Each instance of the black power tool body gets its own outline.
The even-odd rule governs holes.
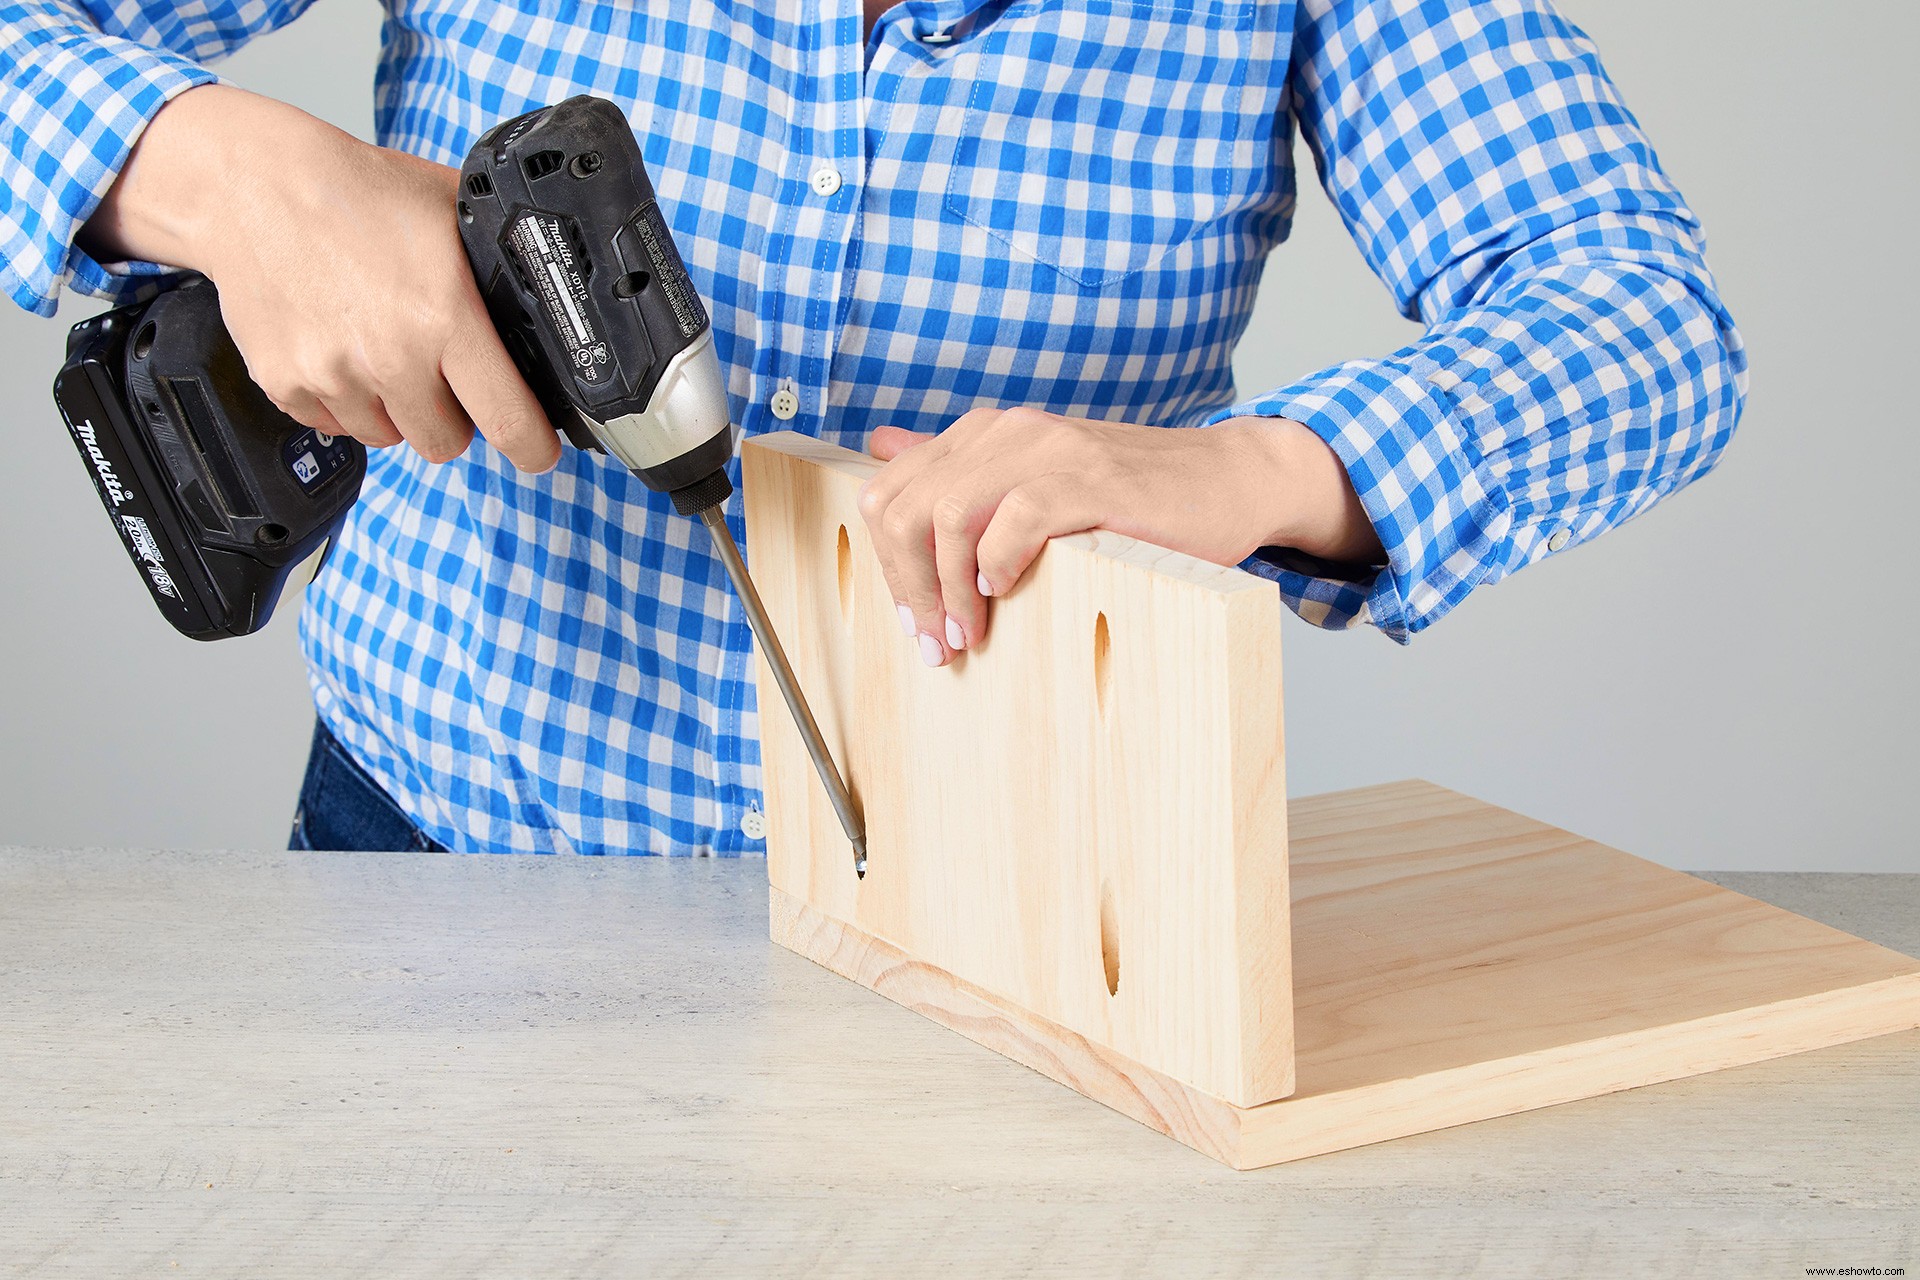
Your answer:
[[[666,225],[631,127],[614,103],[583,95],[501,123],[477,140],[463,167],[457,211],[463,241],[477,281],[502,339],[556,428],[580,447],[609,452],[654,490],[671,492],[681,513],[691,515],[724,501],[732,491],[724,472],[735,448],[724,382],[707,312]]]

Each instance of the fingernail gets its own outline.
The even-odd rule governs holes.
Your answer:
[[[900,603],[897,607],[897,613],[904,635],[912,639],[917,633],[917,625],[913,613],[907,605]]]
[[[949,616],[945,619],[945,630],[948,647],[956,652],[964,650],[966,646],[966,639],[964,633],[956,620]]]
[[[941,665],[942,657],[942,649],[938,640],[931,635],[922,633],[919,637],[919,643],[922,659],[928,667],[937,667]]]
[[[984,597],[991,597],[993,593],[992,587],[988,580],[983,572],[977,574],[977,587],[980,594]]]

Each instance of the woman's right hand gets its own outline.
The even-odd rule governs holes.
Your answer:
[[[459,171],[401,152],[369,145],[293,107],[225,85],[205,85],[178,95],[154,117],[103,203],[81,231],[81,246],[101,261],[141,259],[197,270],[216,283],[226,324],[255,381],[291,416],[309,426],[379,447],[405,441],[431,462],[449,461],[464,452],[475,428],[525,473],[550,471],[559,461],[561,442],[504,348],[473,279],[454,220]]]

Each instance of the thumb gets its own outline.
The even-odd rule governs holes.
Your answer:
[[[880,426],[869,435],[868,452],[883,461],[890,461],[911,448],[934,438],[933,433],[912,431],[892,426]]]

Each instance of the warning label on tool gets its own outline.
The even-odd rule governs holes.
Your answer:
[[[605,337],[597,332],[580,262],[560,220],[551,214],[529,212],[513,225],[507,241],[520,260],[523,276],[540,297],[551,329],[560,339],[577,378],[592,385],[607,377],[610,355]]]
[[[657,204],[648,204],[634,222],[653,265],[655,279],[668,297],[683,337],[691,338],[701,331],[707,323],[706,313],[686,271]]]

